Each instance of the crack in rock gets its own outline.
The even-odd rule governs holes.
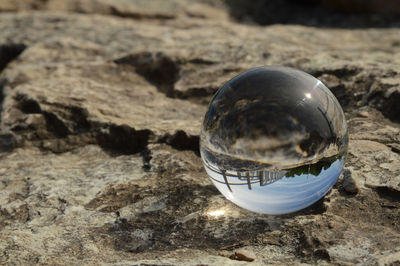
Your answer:
[[[26,49],[26,45],[24,44],[3,44],[1,45],[0,46],[0,73],[5,69],[10,62],[14,60]],[[4,88],[6,84],[6,79],[1,79],[0,82],[0,124],[1,122],[2,104],[5,97],[4,92]]]
[[[128,18],[140,20],[143,19],[147,19],[164,20],[168,20],[175,19],[175,15],[164,13],[166,14],[159,13],[149,14],[145,14],[138,11],[137,12],[126,10],[124,10],[113,6],[111,7],[110,8],[110,14],[116,16],[124,18]]]
[[[390,187],[384,186],[374,186],[366,184],[366,186],[376,191],[380,197],[384,198],[388,198],[390,200],[394,202],[400,202],[400,191]]]
[[[113,152],[111,153],[128,154],[132,154],[140,152],[145,150],[149,141],[149,138],[152,133],[150,130],[136,130],[126,125],[110,125],[104,130],[103,130],[98,134],[97,139],[98,144],[104,149]]]
[[[40,113],[42,112],[41,108],[39,104],[35,99],[29,98],[29,96],[25,94],[18,94],[14,97],[17,102],[18,103],[17,108],[21,110],[23,113],[28,114],[33,114]]]
[[[26,49],[26,45],[21,43],[22,44],[6,44],[0,45],[0,73],[4,70],[9,63],[14,60]]]
[[[6,84],[6,80],[5,79],[1,79],[0,82],[0,126],[1,124],[2,118],[3,102],[5,97],[4,93],[4,89]]]
[[[189,150],[193,151],[198,155],[200,155],[199,142],[199,136],[195,135],[196,136],[188,135],[183,130],[179,130],[172,134],[166,134],[160,137],[157,141],[157,143],[165,143],[169,145],[178,150]]]
[[[385,91],[372,91],[368,97],[370,105],[374,107],[380,111],[388,118],[394,122],[400,123],[400,87],[394,87]],[[400,86],[400,84],[397,85]]]
[[[142,52],[122,57],[113,61],[118,64],[129,65],[134,67],[136,72],[144,77],[148,81],[156,86],[160,92],[163,92],[166,96],[170,97],[174,97],[174,90],[173,90],[175,82],[179,79],[179,74],[180,68],[178,62],[161,52],[154,53],[150,52]]]

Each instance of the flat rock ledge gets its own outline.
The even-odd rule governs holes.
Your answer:
[[[47,264],[52,265],[216,265],[315,264],[351,265],[358,264],[397,265],[400,260],[400,28],[360,29],[321,28],[291,25],[258,26],[241,24],[232,20],[223,4],[211,4],[207,1],[55,1],[3,1],[0,5],[0,131],[0,264],[17,265]],[[198,140],[202,117],[213,94],[225,82],[243,70],[262,65],[281,65],[299,68],[323,80],[341,102],[348,120],[350,142],[345,174],[325,197],[311,207],[292,215],[280,216],[258,215],[239,208],[223,198],[208,179],[199,156]],[[224,210],[224,215],[213,215],[219,210]]]

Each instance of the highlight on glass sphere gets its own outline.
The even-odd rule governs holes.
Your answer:
[[[204,119],[200,139],[201,156],[207,173],[218,190],[228,199],[239,206],[254,212],[277,215],[294,212],[310,206],[324,196],[336,182],[343,168],[348,142],[346,121],[342,108],[333,94],[321,81],[306,73],[292,68],[275,66],[267,66],[252,69],[237,76],[225,84],[215,95],[210,103]]]

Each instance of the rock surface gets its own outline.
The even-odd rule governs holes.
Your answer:
[[[394,264],[400,262],[400,30],[396,28],[366,29],[325,29],[291,25],[253,26],[239,24],[230,19],[222,3],[211,5],[209,1],[94,1],[21,0],[1,2],[0,17],[0,96],[1,103],[0,150],[0,264],[65,264],[72,265],[91,264],[220,265],[309,263],[314,264]],[[295,67],[310,73],[324,81],[342,103],[348,119],[350,141],[347,168],[358,187],[358,194],[346,193],[349,180],[339,181],[328,195],[309,208],[298,213],[279,217],[255,214],[234,206],[221,196],[206,176],[198,152],[198,143],[201,120],[212,94],[226,81],[241,71],[260,65],[282,65]],[[256,259],[252,262],[236,261],[220,254],[234,254],[239,249],[246,250]]]

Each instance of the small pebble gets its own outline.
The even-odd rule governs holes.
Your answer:
[[[369,117],[369,113],[366,111],[360,111],[357,115],[358,117],[367,118]]]
[[[356,194],[359,192],[359,188],[356,181],[352,176],[352,172],[348,169],[345,169],[343,173],[343,179],[342,184],[343,188],[347,193],[352,194]]]
[[[242,261],[246,261],[250,262],[255,260],[256,258],[256,257],[253,251],[249,250],[241,249],[235,251],[234,255],[233,255],[229,258],[236,260]]]

